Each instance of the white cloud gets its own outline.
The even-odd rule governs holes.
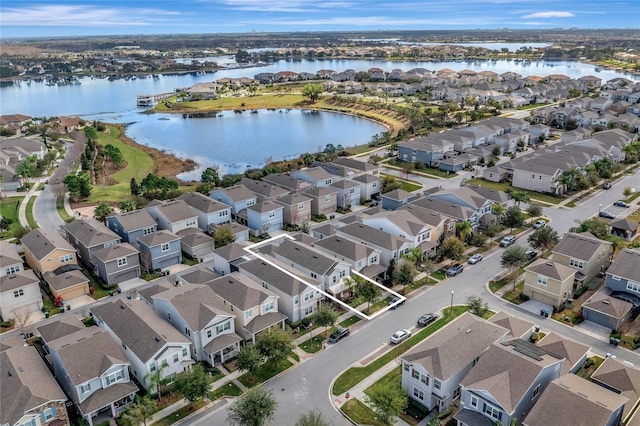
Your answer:
[[[350,17],[334,17],[311,19],[278,19],[254,21],[247,23],[254,24],[265,24],[287,26],[311,26],[334,25],[357,26],[379,27],[402,26],[439,25],[459,25],[476,26],[489,24],[493,22],[477,18],[454,18],[450,19],[436,18],[431,19],[425,18],[392,18],[379,16],[361,17],[354,16]]]
[[[135,8],[104,8],[86,5],[40,5],[22,8],[3,8],[0,14],[0,23],[4,26],[87,26],[105,27],[124,26],[147,26],[165,22],[182,14],[178,12],[157,9]]]
[[[313,10],[324,9],[351,9],[355,4],[348,1],[331,0],[327,1],[309,0],[272,0],[268,1],[262,0],[223,0],[223,3],[230,9],[248,11],[271,12],[309,12]],[[217,3],[217,0],[205,0],[205,2]]]
[[[565,18],[574,17],[575,15],[574,13],[566,11],[546,11],[542,12],[537,12],[530,14],[522,16],[522,18],[526,19],[543,18]]]

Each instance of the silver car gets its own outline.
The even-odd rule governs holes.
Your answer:
[[[390,339],[390,343],[393,344],[397,344],[401,343],[407,339],[411,336],[411,331],[406,329],[400,329],[393,334]]]

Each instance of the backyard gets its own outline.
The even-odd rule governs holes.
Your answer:
[[[18,211],[20,203],[23,198],[21,197],[6,197],[1,199],[0,200],[0,213],[2,217],[6,220],[10,222],[9,231],[20,225],[18,219]],[[12,232],[4,232],[0,235],[2,239],[8,238],[12,236]]]

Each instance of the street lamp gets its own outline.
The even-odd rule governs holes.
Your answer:
[[[599,204],[599,214],[601,211],[602,204]]]
[[[454,291],[453,289],[451,292],[451,300],[450,311],[452,315],[453,309],[452,311],[453,307],[453,303]]]

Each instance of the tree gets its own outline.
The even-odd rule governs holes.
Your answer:
[[[307,97],[311,100],[309,101],[315,102],[322,93],[323,89],[322,85],[318,84],[310,83],[304,86],[301,92],[303,96]]]
[[[612,248],[611,256],[615,255],[616,250],[622,247],[624,242],[624,240],[620,237],[616,235],[609,235],[606,239],[607,241],[611,243],[611,250]]]
[[[147,421],[151,419],[153,415],[157,410],[157,402],[146,396],[144,397],[137,397],[134,403],[126,409],[122,416],[122,421],[128,426],[139,426],[141,422],[145,426],[147,426]]]
[[[374,302],[381,293],[381,289],[376,285],[366,279],[362,279],[357,285],[355,289],[356,294],[361,297],[364,298],[368,305],[367,309],[369,310],[372,302]]]
[[[280,329],[271,329],[260,334],[256,347],[262,356],[273,362],[276,368],[280,362],[287,359],[293,352],[294,347],[290,336]]]
[[[522,202],[527,203],[531,200],[530,199],[526,192],[522,191],[514,191],[510,194],[514,202],[514,204],[518,207],[520,207],[520,203]]]
[[[26,186],[29,184],[29,178],[33,177],[35,173],[35,156],[31,156],[26,159],[15,167],[15,176],[19,177],[24,180]]]
[[[388,174],[383,177],[382,188],[382,193],[386,193],[392,191],[401,187],[401,185],[398,181],[395,176]]]
[[[535,203],[530,203],[527,208],[526,210],[528,215],[533,219],[533,218],[541,216],[543,211],[541,206]]]
[[[489,310],[488,303],[484,301],[483,297],[475,296],[468,296],[466,300],[469,311],[482,318]]]
[[[399,382],[394,382],[394,385],[383,387],[373,387],[366,397],[368,403],[372,405],[375,412],[381,422],[388,425],[394,424],[396,418],[401,412],[407,404],[408,395],[402,388]]]
[[[532,247],[537,250],[542,250],[543,252],[552,248],[556,243],[558,237],[558,233],[551,227],[547,225],[537,229],[528,237],[528,241],[531,246]]]
[[[589,232],[598,238],[603,239],[607,238],[608,232],[608,228],[606,223],[602,221],[595,217],[593,217],[578,223],[580,224],[576,227],[572,228],[568,231],[573,232]]]
[[[130,191],[131,195],[137,196],[142,195],[143,191],[141,185],[137,182],[135,178],[132,177],[130,181]]]
[[[104,202],[101,202],[94,210],[94,218],[99,221],[104,223],[106,226],[106,218],[114,212],[113,208]]]
[[[32,314],[31,307],[28,305],[24,305],[22,306],[15,306],[10,309],[10,313],[12,314],[15,327],[23,334],[27,331],[27,327],[30,321]]]
[[[462,259],[464,255],[465,247],[463,243],[459,239],[455,237],[447,237],[442,243],[440,247],[440,255],[445,258],[451,260],[451,264]]]
[[[216,248],[222,247],[230,244],[235,241],[235,236],[232,231],[230,227],[226,225],[223,225],[216,227],[213,233],[214,243]]]
[[[136,205],[133,201],[129,200],[125,200],[118,203],[118,208],[124,213],[132,211],[136,209]]]
[[[521,267],[527,262],[528,258],[525,248],[517,245],[512,245],[505,250],[502,255],[501,260],[501,266],[509,271],[509,275],[513,282],[513,289],[515,289],[517,278],[519,274],[517,273],[520,267]]]
[[[416,272],[415,264],[407,259],[401,259],[396,266],[394,270],[393,277],[393,281],[397,284],[401,284],[406,291],[406,286],[412,284],[417,271]]]
[[[333,326],[339,316],[339,314],[331,304],[327,303],[322,303],[318,310],[317,309],[313,317],[313,322],[321,327],[324,326],[325,328],[325,335],[328,334],[329,327]]]
[[[464,242],[469,233],[471,233],[472,229],[473,229],[472,225],[469,221],[465,220],[464,221],[458,222],[456,224],[456,229],[459,237],[462,242]]]
[[[524,218],[518,206],[512,206],[507,208],[504,215],[502,219],[502,223],[507,227],[508,227],[512,230],[519,227],[523,226],[524,222]]]
[[[629,197],[633,192],[631,187],[626,187],[623,189],[623,193],[624,197]],[[17,173],[17,168],[16,171]]]
[[[175,383],[175,390],[181,394],[190,402],[194,402],[206,396],[208,391],[211,380],[210,376],[206,373],[201,365],[195,364],[190,371],[182,373],[177,379]]]
[[[162,397],[162,386],[165,379],[162,373],[164,369],[168,368],[168,364],[164,363],[157,363],[155,371],[148,373],[143,379],[148,380],[150,385],[149,390],[149,394],[157,393],[159,399]]]
[[[253,345],[253,344],[249,343],[242,346],[237,356],[237,360],[236,365],[240,370],[247,371],[250,376],[250,380],[253,381],[253,377],[256,370],[263,363],[263,358],[259,350]]]
[[[228,410],[227,422],[234,426],[263,426],[273,421],[277,407],[277,402],[273,396],[272,391],[268,390],[263,387],[257,387],[250,390],[234,404]]]
[[[321,412],[315,410],[311,410],[301,416],[295,424],[295,426],[329,426],[329,423],[325,420]]]
[[[213,185],[218,186],[220,181],[219,174],[217,169],[213,167],[208,167],[202,172],[201,179],[202,183],[207,183]]]

